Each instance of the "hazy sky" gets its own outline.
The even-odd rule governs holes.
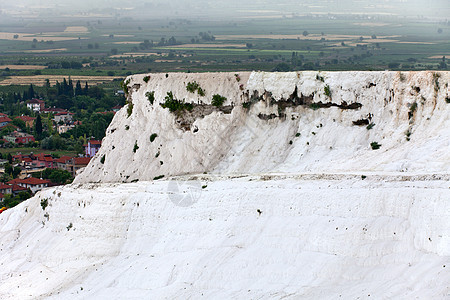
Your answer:
[[[229,1],[219,0],[92,0],[18,0],[10,1],[0,0],[0,9],[5,13],[13,11],[27,11],[31,10],[41,13],[46,10],[63,13],[93,12],[106,11],[104,12],[116,11],[123,14],[134,12],[138,15],[144,13],[151,15],[171,16],[195,16],[201,14],[208,15],[225,14],[232,15],[236,13],[252,15],[259,14],[284,14],[325,13],[360,13],[372,14],[376,13],[436,17],[445,18],[450,16],[450,0],[326,0],[279,0],[275,1],[261,0],[233,0]]]

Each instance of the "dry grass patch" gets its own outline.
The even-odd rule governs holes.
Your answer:
[[[4,32],[0,32],[0,39],[7,40],[29,41],[33,41],[35,39],[39,41],[65,41],[78,39],[78,37],[68,37],[56,36],[52,36],[46,33],[42,34],[43,35],[38,35],[19,33]],[[19,38],[14,38],[17,34]]]
[[[88,28],[84,26],[68,26],[64,31],[64,32],[69,33],[86,33],[88,32]]]
[[[446,58],[450,57],[450,54],[445,54],[441,55],[436,55],[428,57],[430,59],[442,59],[443,56],[447,57]]]
[[[35,65],[0,65],[0,69],[4,69],[8,68],[12,70],[41,70],[47,68],[47,66]]]
[[[31,53],[46,53],[59,52],[63,52],[69,50],[66,48],[60,48],[56,49],[52,49],[37,50],[26,50],[20,52]]]

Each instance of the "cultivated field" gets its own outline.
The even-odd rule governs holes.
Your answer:
[[[57,81],[62,82],[66,77],[66,79],[70,77],[73,81],[77,81],[86,82],[90,85],[94,85],[96,84],[109,82],[115,79],[120,79],[123,77],[107,76],[81,76],[59,75],[38,75],[34,76],[16,76],[0,81],[0,86],[15,85],[27,85],[32,84],[38,86],[44,86],[47,78],[53,86]]]

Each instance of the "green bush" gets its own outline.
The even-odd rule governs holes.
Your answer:
[[[186,87],[187,91],[192,92],[190,93],[194,93],[199,87],[199,84],[195,81],[193,82],[188,82],[187,86]]]
[[[130,100],[130,102],[128,102],[127,111],[127,117],[130,117],[132,113],[133,109],[133,104]]]
[[[45,210],[48,205],[48,200],[47,198],[43,198],[40,203],[43,210]]]
[[[125,81],[122,81],[120,84],[126,96],[128,93],[128,84],[130,83],[130,79],[129,79]]]
[[[251,102],[243,102],[242,104],[243,108],[248,109],[251,107]]]
[[[309,106],[311,109],[316,110],[320,108],[320,105],[317,103],[311,103]]]
[[[150,138],[150,142],[153,142],[156,138],[158,135],[156,133],[152,133],[154,134],[151,134]]]
[[[373,142],[369,145],[371,145],[372,150],[376,150],[380,148],[381,146],[382,145],[376,142]]]
[[[150,103],[153,105],[155,97],[154,99],[154,95],[155,93],[154,91],[150,91],[145,94]]]
[[[366,129],[368,130],[372,129],[375,125],[375,123],[371,123],[367,125]]]
[[[205,91],[200,87],[198,87],[197,92],[199,96],[205,96]]]
[[[143,78],[144,82],[148,83],[148,82],[150,78],[150,76],[146,76]]]
[[[227,99],[227,98],[218,94],[214,94],[216,95],[213,95],[211,104],[214,106],[219,107],[221,107],[223,104]]]
[[[448,97],[445,99],[446,103],[449,103],[450,105],[450,97]]]
[[[136,152],[139,148],[138,144],[137,146],[137,142],[136,140],[133,148],[133,152],[136,153]]]
[[[105,156],[104,154],[101,158],[100,162],[103,164],[104,164],[105,160]]]
[[[329,85],[325,85],[324,90],[325,95],[331,98],[331,91]]]
[[[164,108],[168,108],[170,112],[185,110],[191,111],[193,108],[193,104],[189,103],[185,103],[184,101],[180,101],[176,99],[175,100],[172,92],[167,92],[167,96],[165,98],[165,103],[160,103],[160,105]]]
[[[160,175],[155,177],[154,176],[153,180],[157,180],[161,179],[165,177],[164,175]]]

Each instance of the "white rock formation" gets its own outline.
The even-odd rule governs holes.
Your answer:
[[[115,115],[99,153],[71,186],[46,189],[27,201],[0,214],[0,299],[7,299],[274,299],[414,299],[448,299],[450,278],[450,107],[449,72],[333,72],[263,73],[239,73],[239,83],[233,73],[189,74],[153,74],[146,84],[143,79],[149,74],[132,76],[128,84],[133,107],[128,118],[127,106]],[[197,104],[192,113],[171,112],[159,105],[170,90],[176,98]],[[208,105],[215,93],[228,98],[221,111]],[[186,84],[195,80],[206,92],[204,97],[186,91]],[[155,91],[155,100],[152,106],[145,96],[148,91]],[[371,130],[352,122],[375,124]],[[372,151],[370,142],[378,142],[382,148]],[[242,107],[254,94],[254,102],[247,108]],[[331,98],[325,95],[325,86],[330,86]],[[165,175],[167,179],[152,181],[158,175]],[[150,136],[154,133],[158,135],[151,143]]]
[[[127,118],[127,108],[122,109],[116,116],[107,131],[101,150],[82,174],[76,178],[76,182],[129,182],[135,180],[150,180],[159,175],[168,176],[203,172],[224,174],[272,172],[293,173],[313,172],[317,173],[356,172],[447,172],[450,168],[450,108],[445,99],[450,97],[449,72],[308,72],[276,73],[255,72],[251,73],[239,73],[240,82],[233,73],[179,74],[151,74],[147,84],[143,79],[144,75],[136,75],[129,78],[130,96],[133,106],[131,115]],[[175,98],[186,102],[210,104],[214,93],[228,98],[224,105],[235,105],[230,114],[216,111],[194,120],[188,130],[176,125],[177,115],[160,106],[168,92],[172,92]],[[358,104],[363,105],[358,109],[343,109],[335,106],[313,110],[309,104],[293,106],[282,109],[279,104],[270,104],[270,97],[262,96],[264,100],[254,102],[249,110],[241,106],[256,92],[261,96],[270,92],[273,100],[288,99],[295,91],[298,96],[313,96],[311,103]],[[187,83],[195,81],[206,91],[204,98],[186,90]],[[352,122],[368,118],[375,126],[368,131],[365,126],[355,126]],[[153,105],[146,99],[146,92],[155,91],[155,101]],[[379,150],[373,151],[370,145],[373,141],[382,145]],[[272,114],[272,119],[262,120],[259,116]],[[331,97],[325,96],[325,86],[329,86]],[[149,138],[155,132],[158,136],[152,143]],[[134,152],[135,143],[139,148]]]

